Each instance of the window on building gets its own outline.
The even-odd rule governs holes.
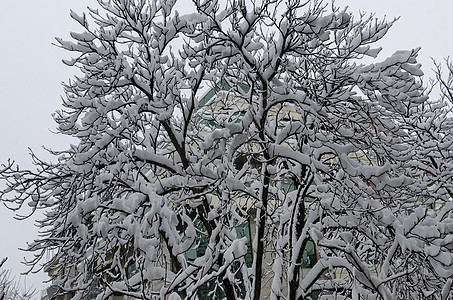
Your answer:
[[[100,279],[98,277],[94,277],[88,289],[88,291],[86,297],[87,300],[95,300],[96,298],[103,290],[102,288]]]
[[[317,260],[316,250],[314,242],[312,240],[308,240],[306,244],[303,253],[301,261],[301,267],[304,268],[311,268],[316,264]]]
[[[192,246],[185,254],[186,258],[189,262],[195,260],[195,259],[204,255],[209,243],[209,238],[204,227],[202,222],[197,219],[194,224],[197,228],[197,234],[194,242]],[[247,221],[235,227],[237,238],[241,238],[246,237],[247,241],[247,252],[245,256],[245,263],[248,268],[252,267],[253,258],[252,258],[251,235],[249,222]],[[215,299],[220,299],[224,298],[223,291],[221,290],[215,290],[216,284],[215,280],[208,282],[199,288],[197,293],[200,300]],[[240,295],[245,293],[245,287],[238,284],[236,292]],[[237,271],[237,278],[239,282],[242,282],[241,273]],[[234,264],[232,268],[239,268],[239,264]]]
[[[126,275],[128,279],[129,279],[139,271],[137,270],[135,262],[132,262],[128,264],[126,270]]]

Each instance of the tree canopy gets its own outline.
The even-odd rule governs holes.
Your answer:
[[[73,53],[75,58],[64,63],[81,71],[64,86],[63,108],[54,114],[59,133],[74,137],[77,142],[63,151],[52,151],[58,161],[49,163],[31,155],[37,170],[21,170],[10,161],[1,167],[0,176],[7,184],[0,197],[12,210],[28,205],[32,211],[43,208],[46,217],[39,222],[42,236],[28,247],[37,257],[29,264],[37,266],[47,250],[56,254],[46,265],[61,293],[73,293],[75,300],[93,293],[102,299],[112,295],[124,295],[144,299],[193,299],[197,298],[262,299],[445,299],[453,296],[452,144],[453,140],[451,112],[453,68],[448,62],[446,72],[437,64],[440,95],[432,95],[417,61],[418,49],[400,50],[382,60],[378,43],[394,23],[364,15],[356,16],[325,1],[229,0],[225,1],[193,0],[193,11],[185,14],[175,6],[188,5],[185,1],[131,0],[98,0],[98,7],[80,15],[72,11],[70,16],[82,26],[82,33],[71,33],[72,41],[57,39],[57,45]]]

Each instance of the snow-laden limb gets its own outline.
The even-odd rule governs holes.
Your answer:
[[[3,258],[0,262],[0,300],[28,300],[33,298],[36,294],[36,290],[32,288],[25,289],[20,281],[19,281],[11,275],[11,270],[4,269],[4,265],[7,259],[8,258]]]
[[[31,154],[37,170],[21,170],[10,161],[0,169],[0,178],[8,183],[0,198],[10,209],[45,209],[45,217],[39,224],[43,235],[28,247],[37,257],[29,264],[36,267],[47,250],[56,253],[45,267],[62,293],[73,293],[75,300],[95,293],[99,299],[118,294],[141,299],[191,299],[198,298],[259,299],[419,299],[426,297],[445,300],[452,296],[451,279],[453,267],[452,174],[453,120],[450,113],[453,66],[448,61],[446,77],[437,65],[441,97],[432,99],[422,83],[423,73],[417,61],[418,49],[399,51],[387,58],[379,58],[379,41],[394,23],[351,14],[321,1],[193,1],[190,8],[185,1],[98,0],[99,7],[81,15],[71,11],[71,17],[83,27],[82,33],[71,33],[72,41],[57,40],[57,45],[73,53],[75,58],[64,62],[81,72],[64,86],[63,108],[54,114],[60,133],[74,137],[77,142],[61,152],[52,152],[59,160],[48,163]],[[176,7],[183,2],[187,11],[177,12]],[[364,56],[374,60],[367,64],[361,63]]]

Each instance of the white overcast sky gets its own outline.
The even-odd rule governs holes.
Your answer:
[[[95,0],[3,0],[0,12],[0,26],[2,34],[0,45],[1,68],[0,73],[0,163],[4,163],[8,158],[12,158],[22,166],[31,167],[28,152],[28,146],[42,156],[47,157],[41,146],[45,145],[57,149],[64,149],[70,141],[62,136],[50,133],[56,128],[50,114],[60,107],[62,91],[61,82],[68,80],[75,71],[61,64],[61,58],[69,58],[65,52],[51,45],[55,36],[69,38],[69,31],[79,31],[79,26],[68,17],[70,8],[80,13],[88,5],[92,5]],[[440,60],[453,54],[452,23],[453,0],[336,0],[338,6],[349,6],[349,10],[356,14],[360,11],[375,12],[377,17],[386,16],[388,20],[401,15],[399,20],[380,44],[384,48],[379,58],[387,56],[400,49],[410,49],[422,46],[419,58],[427,75],[432,75],[430,57]],[[33,240],[37,233],[33,226],[33,221],[23,222],[14,221],[10,212],[0,205],[0,258],[9,257],[7,265],[16,275],[27,269],[18,262],[28,254],[18,251],[17,247],[25,247],[27,241]],[[39,274],[27,278],[27,285],[33,284],[39,291],[45,286],[39,283],[46,276]]]

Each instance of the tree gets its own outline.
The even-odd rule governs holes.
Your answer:
[[[23,291],[22,292],[23,288],[20,283],[15,281],[14,278],[11,278],[11,271],[3,268],[4,263],[6,262],[7,258],[0,261],[0,300],[27,300],[32,298],[35,293],[35,290],[29,288],[27,291]]]
[[[110,295],[125,295],[146,299],[156,298],[299,299],[446,299],[452,296],[453,264],[451,174],[452,119],[449,115],[452,81],[438,72],[443,98],[432,100],[422,81],[423,75],[416,58],[418,50],[400,51],[381,61],[376,60],[380,49],[374,46],[394,24],[363,15],[356,19],[350,13],[320,1],[307,2],[263,0],[193,1],[194,11],[183,16],[174,8],[178,1],[98,0],[100,10],[90,9],[89,15],[70,14],[84,29],[84,33],[71,33],[73,41],[57,40],[59,46],[77,55],[66,63],[82,72],[65,86],[64,108],[55,114],[59,132],[76,138],[78,143],[63,151],[52,151],[59,161],[48,163],[31,154],[37,170],[21,170],[8,161],[0,173],[9,186],[0,195],[13,210],[28,204],[33,210],[44,209],[47,215],[40,223],[43,235],[28,248],[36,253],[35,266],[48,249],[57,253],[47,265],[62,292],[74,292],[76,300],[94,289],[102,299]],[[308,269],[301,268],[309,243],[316,244],[318,260]],[[236,229],[250,222],[254,224],[250,240]],[[196,258],[187,254],[196,249]]]

